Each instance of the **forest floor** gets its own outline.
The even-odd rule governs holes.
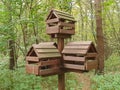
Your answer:
[[[90,77],[88,74],[82,74],[82,73],[78,75],[78,82],[82,83],[82,85],[83,83],[82,90],[92,90],[90,88],[91,84]]]

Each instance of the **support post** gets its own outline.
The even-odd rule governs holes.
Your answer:
[[[62,73],[58,75],[58,90],[65,90],[65,75],[63,71]],[[64,47],[64,38],[57,38],[58,49],[60,53],[61,53]],[[62,65],[63,60],[62,58],[61,63]]]

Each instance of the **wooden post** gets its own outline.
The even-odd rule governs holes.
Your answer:
[[[95,6],[96,20],[96,27],[97,41],[97,45],[98,57],[99,67],[98,68],[99,72],[97,73],[103,73],[104,71],[104,39],[103,35],[102,22],[102,5],[101,7],[102,3],[102,0],[95,0]]]
[[[65,90],[65,76],[64,72],[58,75],[58,90]],[[61,53],[64,47],[64,38],[57,38],[58,50],[59,48],[60,53]],[[63,58],[61,61],[62,64],[63,60]]]

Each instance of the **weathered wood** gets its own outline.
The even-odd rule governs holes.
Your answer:
[[[31,61],[38,62],[39,60],[39,58],[38,57],[28,56],[26,58],[27,61]]]
[[[64,49],[62,53],[65,54],[63,53],[68,54],[80,54],[85,55],[87,52],[87,50],[75,50],[77,49],[73,50],[75,49],[71,50],[72,49],[68,50],[70,49]]]
[[[39,75],[47,75],[55,73],[54,74],[60,73],[59,72],[59,68],[57,67],[55,68],[53,68],[42,70],[41,69]]]
[[[89,46],[89,45],[82,46],[76,45],[71,46],[70,44],[70,46],[68,45],[64,47],[66,48],[64,49],[75,49],[79,50],[77,49],[82,50],[88,50]]]
[[[50,23],[58,22],[60,20],[57,18],[53,18],[55,19],[50,19],[46,21],[47,24]]]
[[[45,53],[43,54],[39,54],[39,56],[37,57],[42,58],[48,58],[57,57],[61,57],[60,53]]]
[[[59,26],[64,26],[71,27],[75,28],[75,24],[67,23],[63,22],[59,22]]]
[[[93,42],[91,41],[78,41],[76,42],[71,42],[66,45],[89,45]]]
[[[54,52],[58,53],[58,51],[55,47],[55,49],[37,49],[35,50],[39,53],[56,53]]]
[[[65,34],[56,34],[55,33],[54,38],[71,38],[71,35]]]
[[[56,49],[56,47],[52,45],[38,45],[40,44],[36,45],[34,43],[33,47],[36,49],[50,49],[48,48],[52,49]]]
[[[59,30],[59,26],[57,24],[56,26],[46,27],[46,30],[50,31],[48,30],[53,31],[51,30],[56,31],[54,30],[58,31]]]
[[[97,69],[98,65],[98,61],[96,60],[88,60],[85,65],[86,66],[86,70],[88,70]]]
[[[64,64],[64,68],[75,69],[81,70],[85,70],[85,66],[84,65],[80,65],[70,64]]]
[[[39,63],[39,66],[43,66],[50,65],[60,65],[60,60],[56,60],[58,59],[54,60],[42,61]]]
[[[66,61],[75,61],[79,62],[77,61],[84,62],[85,62],[85,57],[81,57],[73,56],[67,56],[63,55],[63,59]]]
[[[97,53],[87,53],[86,57],[97,57]]]
[[[75,34],[75,31],[73,30],[68,30],[60,29],[60,32],[58,33],[67,34]]]
[[[33,74],[38,75],[39,73],[39,66],[34,64],[26,64],[26,72],[29,74]]]

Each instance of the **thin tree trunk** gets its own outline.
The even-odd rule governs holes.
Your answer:
[[[10,52],[9,53],[10,59],[9,68],[10,70],[14,70],[15,64],[15,51],[14,53],[15,49],[14,42],[13,40],[9,40],[9,46]]]

